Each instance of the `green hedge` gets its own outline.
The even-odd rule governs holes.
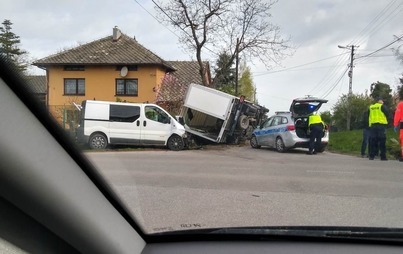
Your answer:
[[[330,132],[330,138],[328,148],[329,151],[345,154],[355,155],[359,156],[360,154],[363,132],[362,128],[361,130],[357,130],[336,132]],[[399,138],[398,133],[395,133],[393,129],[389,128],[386,133],[387,137],[386,147],[387,151],[387,157],[393,159],[399,157],[400,153],[400,146],[398,142]]]

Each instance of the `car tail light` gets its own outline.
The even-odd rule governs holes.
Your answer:
[[[288,131],[292,131],[295,130],[295,125],[287,125],[287,129]]]

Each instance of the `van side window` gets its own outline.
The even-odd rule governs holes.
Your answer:
[[[133,122],[137,120],[140,116],[140,107],[138,106],[130,106],[114,105],[110,105],[110,121],[121,122]]]
[[[147,119],[148,119],[162,123],[170,123],[170,119],[168,115],[160,109],[156,107],[152,106],[146,106],[145,109],[145,115]]]

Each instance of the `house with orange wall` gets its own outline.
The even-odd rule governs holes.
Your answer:
[[[75,109],[74,104],[79,104],[86,99],[112,101],[141,102],[155,102],[163,80],[167,73],[173,73],[178,70],[174,67],[175,62],[167,62],[140,44],[135,39],[124,34],[115,26],[111,35],[44,58],[36,61],[33,65],[46,70],[46,89],[47,93],[46,102],[48,109],[57,120],[65,124],[74,120]],[[183,69],[193,65],[187,65],[182,62],[177,62]],[[184,69],[182,73],[188,73]]]

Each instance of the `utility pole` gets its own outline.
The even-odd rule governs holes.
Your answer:
[[[350,64],[350,69],[348,74],[349,78],[349,96],[353,95],[352,94],[352,83],[353,71],[354,49],[355,46],[353,44],[351,47]]]
[[[351,106],[352,88],[353,69],[354,65],[353,66],[354,57],[354,53],[355,45],[342,46],[338,45],[339,48],[350,49],[351,52],[350,57],[350,61],[349,68],[350,68],[348,73],[349,79],[349,86],[347,112],[347,124],[346,128],[348,132],[350,130],[351,122]]]

